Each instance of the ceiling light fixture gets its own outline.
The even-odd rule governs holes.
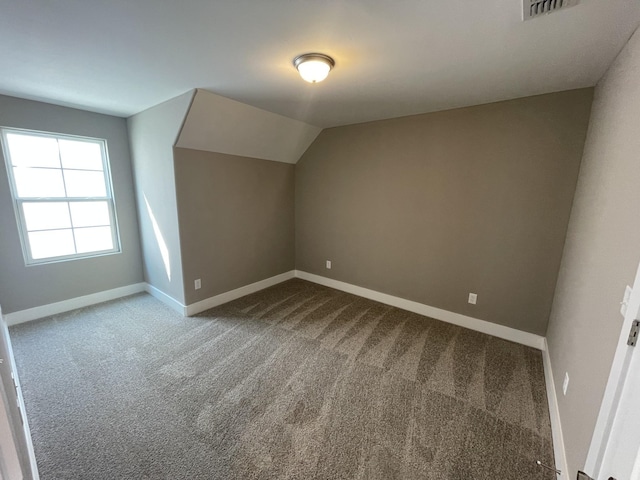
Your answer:
[[[296,57],[292,62],[304,80],[310,83],[315,83],[320,82],[326,78],[335,64],[334,60],[330,57],[326,55],[318,53],[307,53]]]

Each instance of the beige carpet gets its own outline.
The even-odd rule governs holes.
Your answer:
[[[11,333],[42,479],[525,479],[555,479],[554,475],[535,466],[535,459],[554,465],[541,352],[300,280],[292,280],[191,318],[183,318],[146,294],[138,295],[11,328]]]

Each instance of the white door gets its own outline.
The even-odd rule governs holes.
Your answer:
[[[640,337],[634,346],[628,346],[629,334],[634,321],[640,318],[640,265],[628,301],[623,326],[603,402],[586,464],[585,471],[598,480],[613,478],[617,480],[640,480],[640,352]]]
[[[0,477],[4,480],[38,480],[38,476],[29,429],[24,412],[24,405],[11,349],[11,345],[6,324],[3,319],[0,310]]]
[[[618,480],[640,480],[640,473],[637,465],[640,446],[640,355],[636,354],[640,346],[636,345],[635,347],[625,347],[631,350],[629,365],[622,390],[619,404],[614,419],[610,437],[605,450],[603,464],[601,468],[602,478],[608,478],[612,477]],[[637,308],[634,317],[640,318]]]

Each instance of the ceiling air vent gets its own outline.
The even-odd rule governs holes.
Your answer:
[[[523,19],[524,21],[555,12],[577,4],[580,0],[523,0]]]

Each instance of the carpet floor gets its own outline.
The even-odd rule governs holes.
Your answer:
[[[145,293],[17,326],[10,329],[41,479],[445,479],[555,479],[555,475],[537,466],[535,460],[554,465],[549,416],[541,355],[539,351],[304,281],[295,279],[186,319]]]

